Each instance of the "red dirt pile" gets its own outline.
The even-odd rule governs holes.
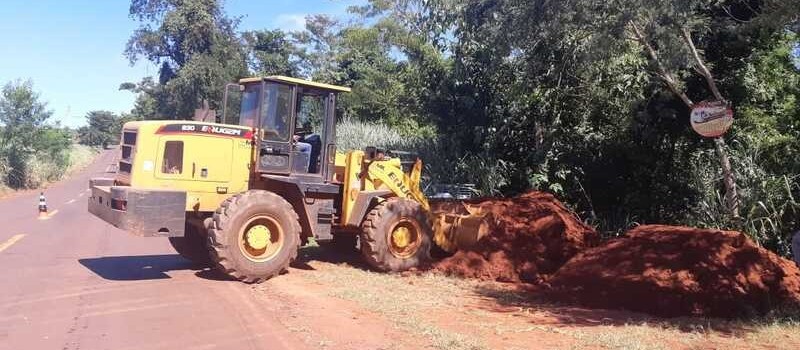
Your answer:
[[[552,288],[547,294],[555,299],[591,307],[632,310],[666,317],[685,316],[742,317],[764,314],[783,305],[797,305],[800,301],[800,269],[792,262],[756,245],[744,235],[738,232],[652,225],[638,227],[620,238],[609,241],[601,246],[583,251],[558,270],[548,282]]]
[[[523,282],[534,283],[542,281],[543,277],[554,272],[577,253],[599,242],[599,236],[595,230],[585,224],[550,194],[539,192],[530,192],[512,199],[486,199],[476,200],[472,204],[480,205],[485,212],[490,212],[494,220],[490,234],[482,238],[474,248],[459,252],[435,264],[433,269],[447,274],[470,278],[508,282]]]

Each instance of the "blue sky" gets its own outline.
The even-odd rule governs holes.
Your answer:
[[[129,2],[124,0],[41,0],[37,1],[4,0],[0,12],[0,84],[17,79],[32,79],[35,88],[54,113],[52,119],[72,127],[83,125],[85,113],[92,110],[129,111],[135,96],[128,91],[117,91],[121,82],[137,82],[143,77],[157,74],[157,69],[143,60],[132,67],[122,53],[129,36],[139,24],[128,17]],[[344,18],[347,7],[365,1],[356,0],[227,0],[224,7],[230,16],[243,16],[239,30],[271,28],[294,30],[302,28],[304,16],[320,12]]]

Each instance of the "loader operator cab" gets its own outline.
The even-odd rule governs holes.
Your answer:
[[[272,76],[264,78],[249,78],[240,80],[238,84],[229,84],[225,90],[225,103],[223,107],[223,124],[237,124],[255,129],[258,140],[257,170],[261,173],[319,178],[327,183],[333,178],[335,154],[335,115],[336,93],[350,91],[346,88],[280,76]]]

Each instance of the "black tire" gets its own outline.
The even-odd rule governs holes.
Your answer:
[[[259,190],[252,190],[231,197],[222,203],[215,213],[208,232],[212,258],[217,269],[235,279],[248,283],[258,283],[271,278],[287,270],[290,263],[297,257],[301,230],[297,214],[291,205],[283,198],[271,192]],[[252,228],[258,226],[271,227],[267,232],[278,232],[279,240],[274,241],[271,233],[263,251],[271,251],[263,260],[254,254],[260,251],[249,246],[249,238],[245,239]]]
[[[187,221],[183,237],[169,237],[169,241],[173,248],[184,258],[194,263],[208,266],[212,264],[212,260],[208,249],[207,238],[198,228]]]
[[[407,199],[392,198],[377,205],[370,211],[362,224],[361,245],[361,252],[368,264],[377,270],[387,272],[398,272],[425,265],[429,263],[431,259],[430,253],[432,238],[432,229],[428,217],[418,202]],[[399,255],[392,241],[393,231],[400,227],[412,227],[416,232],[411,244],[407,246],[408,250]]]

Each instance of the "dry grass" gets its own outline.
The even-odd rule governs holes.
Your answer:
[[[65,173],[65,176],[73,174],[76,172],[81,170],[90,164],[95,158],[100,151],[97,148],[78,144],[74,144],[70,150],[69,161],[69,165]]]
[[[382,315],[400,329],[425,336],[435,349],[448,350],[479,350],[488,349],[481,341],[469,335],[449,330],[439,326],[423,316],[430,314],[442,314],[464,307],[456,296],[463,295],[464,290],[470,290],[473,282],[429,274],[404,277],[392,274],[376,273],[342,264],[338,265],[326,264],[322,273],[308,274],[309,278],[316,282],[326,285],[329,295],[335,297],[355,302],[366,309]],[[322,249],[318,247],[306,247],[305,249]]]
[[[757,324],[753,327],[753,331],[746,334],[744,338],[745,342],[749,344],[757,344],[764,347],[775,349],[787,350],[800,348],[800,322],[793,320],[777,320],[773,321],[764,321]]]
[[[505,349],[554,348],[539,343],[544,338],[568,345],[555,348],[576,349],[629,349],[640,350],[724,348],[733,349],[800,349],[800,324],[789,317],[744,321],[729,321],[692,318],[663,320],[632,313],[616,313],[613,319],[606,319],[602,311],[583,310],[576,314],[572,308],[544,303],[530,299],[527,293],[500,287],[496,284],[453,278],[430,273],[405,276],[372,272],[344,263],[338,264],[310,261],[317,271],[308,273],[303,276],[325,286],[329,296],[351,301],[390,320],[399,329],[424,335],[436,349],[476,349],[501,348]],[[475,307],[476,299],[494,305],[503,311],[494,310],[490,307]],[[305,247],[306,254],[313,255],[320,247]],[[599,319],[596,324],[587,324],[586,317]]]
[[[98,149],[91,147],[77,144],[73,144],[68,153],[63,159],[52,159],[42,155],[37,155],[29,160],[28,171],[24,181],[29,189],[40,188],[49,183],[55,182],[67,177],[81,170],[91,163],[98,153]],[[14,193],[17,191],[6,186],[0,180],[0,197]],[[0,161],[0,179],[5,180],[5,175],[8,170]]]

